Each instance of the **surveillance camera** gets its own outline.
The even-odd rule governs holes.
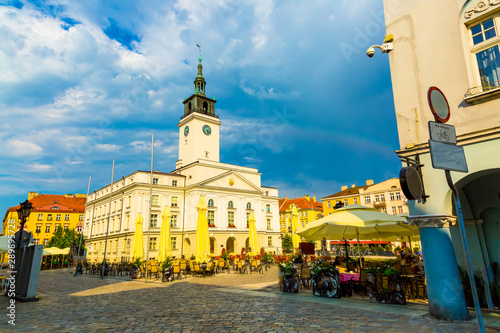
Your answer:
[[[371,47],[367,50],[366,55],[370,58],[372,58],[375,54],[375,49],[372,47]]]

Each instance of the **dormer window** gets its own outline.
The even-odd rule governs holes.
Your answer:
[[[50,208],[52,209],[60,209],[60,207],[54,206],[52,207]]]

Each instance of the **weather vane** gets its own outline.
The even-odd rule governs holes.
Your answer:
[[[199,56],[201,59],[201,46],[198,44],[196,44],[199,49],[199,54],[200,52]]]

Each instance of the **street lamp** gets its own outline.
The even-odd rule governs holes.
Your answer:
[[[20,220],[20,230],[21,232],[24,228],[24,225],[31,212],[33,207],[31,203],[27,200],[25,202],[21,203],[20,202],[20,207],[17,211],[19,220]]]

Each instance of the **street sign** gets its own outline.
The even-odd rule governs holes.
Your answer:
[[[450,108],[447,100],[444,94],[439,88],[433,86],[428,89],[428,100],[429,106],[436,120],[442,123],[446,123],[450,117]]]
[[[468,169],[466,161],[463,147],[454,144],[450,144],[432,140],[429,140],[429,144],[431,156],[432,164],[433,168],[438,169],[448,170],[467,173]]]
[[[440,142],[456,144],[457,142],[455,128],[454,126],[431,121],[429,121],[428,124],[430,136],[431,140]]]

